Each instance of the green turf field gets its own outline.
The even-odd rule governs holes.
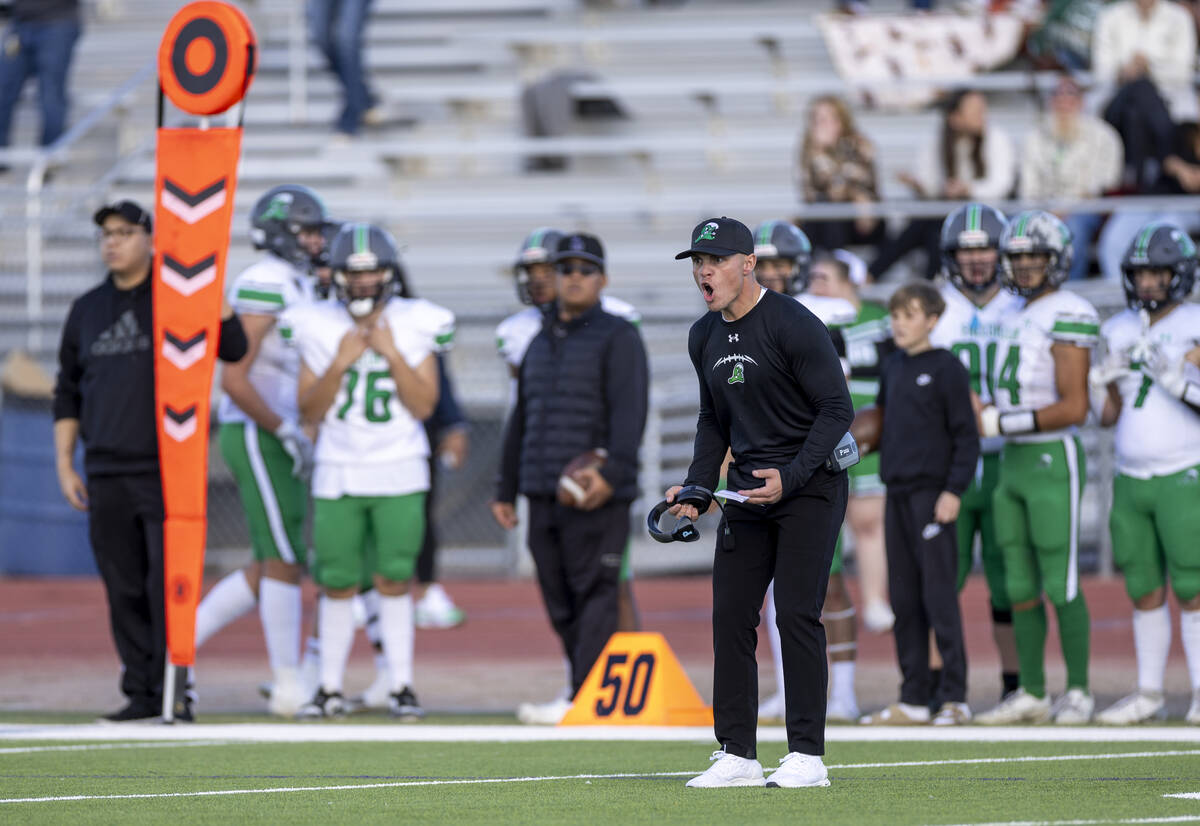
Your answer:
[[[199,740],[154,743],[21,740],[11,731],[0,744],[0,823],[159,823],[167,821],[218,823],[596,823],[1045,824],[1200,822],[1200,799],[1167,798],[1163,795],[1200,793],[1200,745],[1193,731],[1178,729],[1184,742],[831,742],[826,759],[833,785],[823,789],[684,789],[684,780],[706,767],[710,746],[696,742],[450,742],[216,743]],[[759,757],[768,769],[784,754],[785,746],[777,742],[761,745]]]

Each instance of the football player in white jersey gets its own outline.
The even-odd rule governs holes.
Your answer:
[[[197,611],[196,646],[254,606],[257,599],[272,675],[268,711],[291,717],[307,699],[298,676],[301,633],[301,573],[307,561],[303,533],[308,493],[305,479],[312,457],[312,441],[300,426],[295,389],[300,360],[287,340],[289,330],[277,322],[284,311],[313,299],[312,261],[322,251],[328,218],[319,197],[308,187],[291,184],[274,187],[258,199],[251,212],[251,237],[255,247],[266,254],[243,272],[231,284],[230,301],[243,319],[250,350],[240,362],[222,368],[218,442],[224,458],[236,479],[249,528],[255,563],[224,578],[208,592]]]
[[[1080,498],[1085,477],[1084,459],[1076,428],[1087,418],[1089,355],[1099,336],[1099,315],[1089,302],[1075,293],[1059,289],[1070,271],[1071,231],[1053,214],[1033,209],[1011,218],[1000,240],[1003,285],[1026,299],[1026,307],[1003,322],[992,383],[993,404],[981,409],[981,437],[1006,436],[992,510],[997,540],[1004,558],[1006,586],[1012,609],[1019,664],[1019,688],[993,709],[977,716],[978,723],[1000,724],[1053,721],[1062,724],[1082,724],[1091,720],[1094,704],[1088,686],[1089,628],[1088,610],[1079,584],[1078,543]],[[1043,592],[1055,608],[1067,675],[1065,692],[1052,707],[1047,695],[1044,667],[1047,620]]]
[[[755,278],[762,287],[794,297],[822,321],[833,332],[856,321],[858,309],[846,299],[806,293],[812,246],[807,236],[792,223],[784,220],[768,220],[755,228]],[[832,563],[821,619],[827,630],[830,665],[830,684],[826,720],[836,722],[854,722],[859,716],[855,687],[856,657],[857,653],[855,609],[843,575],[842,542],[840,534]],[[764,604],[765,623],[775,669],[777,692],[759,704],[759,720],[780,720],[784,718],[785,702],[781,645],[774,604],[774,582],[768,588]],[[844,342],[835,334],[835,342],[844,358]]]
[[[1168,577],[1181,609],[1181,635],[1194,693],[1186,722],[1200,725],[1200,425],[1200,306],[1183,302],[1192,289],[1197,262],[1195,247],[1185,230],[1173,224],[1153,222],[1138,231],[1122,261],[1123,280],[1128,309],[1110,318],[1100,329],[1108,356],[1090,372],[1093,389],[1102,393],[1102,425],[1116,424],[1115,445],[1116,470],[1110,524],[1114,560],[1125,578],[1126,589],[1134,605],[1133,628],[1137,667],[1137,690],[1096,716],[1103,724],[1128,725],[1164,716],[1164,674],[1173,633],[1165,594]]]
[[[947,306],[931,335],[933,346],[948,349],[961,359],[969,374],[972,390],[983,404],[991,404],[991,378],[995,370],[1002,321],[1021,310],[1025,300],[1000,286],[999,276],[999,241],[1008,219],[996,209],[976,202],[960,207],[945,218],[941,233],[942,268],[946,281],[940,289]],[[1002,676],[1001,699],[1018,687],[1018,668],[1010,602],[1007,597],[1003,559],[995,539],[992,506],[993,495],[998,477],[1003,437],[981,441],[981,454],[975,480],[963,495],[958,522],[959,561],[959,591],[973,566],[973,550],[977,534],[981,544],[981,561],[989,591],[994,638],[1000,657]]]
[[[354,634],[353,597],[358,593],[364,566],[371,565],[379,598],[379,632],[392,683],[390,711],[395,718],[408,721],[424,714],[413,691],[414,609],[409,587],[425,530],[424,499],[429,486],[429,445],[422,422],[432,414],[438,397],[436,349],[453,332],[454,316],[447,310],[420,299],[406,299],[393,295],[399,261],[395,241],[377,225],[346,223],[332,243],[330,259],[338,301],[305,304],[286,315],[301,359],[298,392],[303,421],[320,425],[313,472],[315,579],[322,588],[318,624],[321,654],[320,687],[298,715],[305,718],[334,717],[347,713],[342,681]]]
[[[507,366],[510,377],[510,407],[515,397],[519,369],[529,344],[541,329],[548,309],[553,307],[557,297],[557,274],[553,259],[556,248],[564,234],[558,229],[541,227],[532,231],[523,241],[512,269],[518,298],[526,307],[502,320],[496,330],[498,354]],[[622,565],[618,596],[618,631],[636,631],[641,630],[632,589],[632,570],[629,563],[629,549],[627,545]],[[522,703],[517,710],[518,719],[527,723],[556,723],[561,716],[562,697],[547,703]],[[601,295],[601,308],[606,312],[622,318],[640,328],[641,318],[636,308],[621,299]],[[571,697],[569,685],[565,697]]]

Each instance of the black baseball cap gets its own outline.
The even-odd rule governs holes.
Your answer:
[[[592,235],[584,233],[575,233],[564,236],[559,241],[554,254],[554,263],[573,258],[584,260],[594,264],[604,270],[605,266],[604,248],[599,239]]]
[[[143,227],[149,234],[152,230],[152,221],[150,215],[135,202],[128,200],[123,200],[100,208],[93,216],[94,223],[98,226],[102,226],[104,221],[112,215],[120,216],[128,222]]]
[[[720,256],[739,254],[749,255],[755,251],[752,233],[746,225],[735,219],[722,216],[704,221],[697,225],[692,233],[692,240],[690,248],[676,255],[676,260],[686,259],[695,253],[704,253]]]

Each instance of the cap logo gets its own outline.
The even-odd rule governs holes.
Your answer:
[[[583,251],[585,247],[583,238],[579,236],[574,236],[570,242],[570,249],[574,251]]]
[[[706,240],[715,240],[717,231],[720,226],[715,222],[710,221],[703,226],[699,234],[693,242],[694,244]]]

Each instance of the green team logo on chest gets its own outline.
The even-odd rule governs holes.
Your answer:
[[[757,362],[752,357],[741,354],[731,354],[718,359],[713,366],[713,370],[715,371],[725,365],[732,364],[733,370],[726,380],[728,384],[745,384],[745,365],[750,365],[757,366]]]

